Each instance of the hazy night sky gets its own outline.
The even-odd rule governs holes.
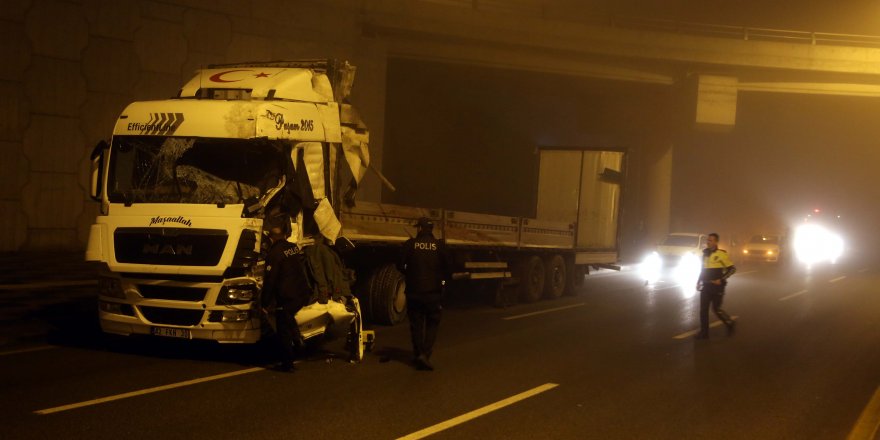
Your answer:
[[[594,0],[582,1],[572,0],[558,3],[558,7],[576,16],[579,11],[595,11],[622,15],[718,24],[820,32],[880,35],[880,0],[845,0],[841,1],[823,0],[780,1],[740,0]]]

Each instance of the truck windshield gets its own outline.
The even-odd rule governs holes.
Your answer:
[[[283,155],[281,144],[265,140],[192,138],[149,136],[116,136],[112,142],[110,168],[108,175],[108,196],[111,203],[160,203],[231,204],[240,203],[251,197],[259,197],[278,184],[282,174]]]

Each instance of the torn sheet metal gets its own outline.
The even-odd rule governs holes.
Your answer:
[[[329,202],[326,198],[320,201],[317,208],[314,213],[314,218],[322,235],[329,240],[334,243],[338,237],[341,230],[342,226]]]
[[[317,142],[303,142],[297,144],[292,153],[296,155],[298,150],[303,150],[303,162],[306,168],[309,182],[313,195],[316,200],[321,199],[326,197],[326,193],[324,175],[324,157],[322,144]]]

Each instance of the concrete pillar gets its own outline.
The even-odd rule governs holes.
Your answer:
[[[672,180],[673,147],[670,146],[651,155],[646,162],[646,191],[644,199],[646,204],[645,209],[646,215],[645,234],[647,245],[656,244],[670,231]]]

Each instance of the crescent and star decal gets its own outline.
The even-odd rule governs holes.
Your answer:
[[[223,76],[229,74],[237,72],[253,72],[252,70],[246,69],[237,69],[235,70],[230,70],[216,73],[210,76],[209,80],[213,82],[225,83],[241,81],[244,78],[234,79],[223,79]],[[261,72],[253,75],[257,78],[262,78],[270,76],[269,73]]]

